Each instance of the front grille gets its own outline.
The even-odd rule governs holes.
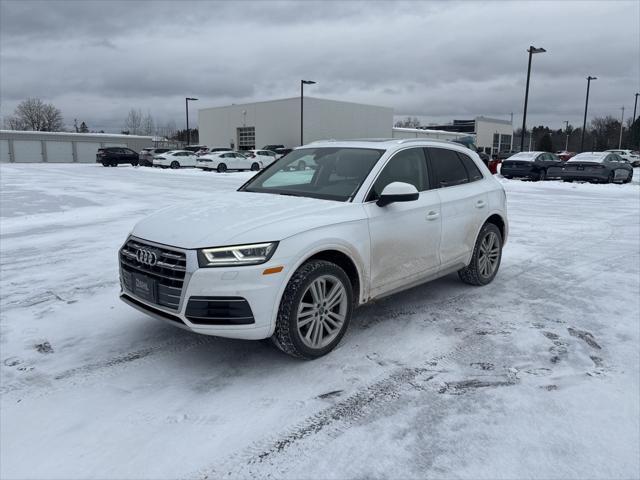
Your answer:
[[[185,315],[193,324],[208,325],[243,325],[255,323],[251,308],[246,299],[239,297],[206,297],[194,296],[189,298]]]
[[[157,304],[178,311],[186,269],[186,257],[185,253],[175,250],[150,245],[140,241],[131,239],[120,249],[120,261],[123,285],[129,292],[135,293],[133,286],[133,274],[142,274],[155,280]],[[142,248],[153,251],[157,256],[157,261],[153,266],[137,261],[137,251]]]

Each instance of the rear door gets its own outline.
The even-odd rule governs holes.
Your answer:
[[[389,160],[376,179],[367,196],[364,207],[368,217],[371,248],[370,254],[371,296],[375,297],[391,292],[438,270],[440,265],[439,249],[441,224],[440,211],[440,203],[437,191],[430,189],[426,160],[423,149],[418,146],[399,151]],[[395,181],[413,184],[420,193],[419,199],[415,201],[393,203],[383,207],[377,206],[376,201],[385,186]]]
[[[442,270],[457,265],[461,267],[466,264],[475,244],[476,236],[487,214],[488,206],[488,195],[482,181],[483,175],[470,157],[456,150],[439,147],[428,147],[427,150],[432,182],[431,186],[438,192],[441,208],[442,223],[440,247]]]

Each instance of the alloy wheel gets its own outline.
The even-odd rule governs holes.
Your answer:
[[[498,265],[500,253],[500,248],[498,236],[493,232],[488,232],[480,244],[478,260],[478,267],[480,275],[486,278],[490,277],[495,271]]]
[[[344,286],[338,278],[332,275],[324,275],[315,279],[307,288],[301,298],[297,314],[297,327],[300,339],[308,348],[319,349],[325,347],[339,335],[345,322],[348,311],[348,297]]]

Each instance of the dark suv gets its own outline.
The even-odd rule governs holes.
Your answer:
[[[120,164],[129,163],[133,166],[137,166],[139,163],[139,157],[138,153],[128,148],[122,147],[104,147],[98,149],[96,157],[96,163],[100,163],[105,167],[111,166],[116,167]]]

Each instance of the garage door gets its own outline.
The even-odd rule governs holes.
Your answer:
[[[0,162],[3,163],[8,162],[10,161],[9,152],[9,141],[7,140],[0,140]]]
[[[82,142],[76,142],[77,161],[83,163],[95,163],[97,151],[100,147],[100,143]]]
[[[69,163],[73,162],[72,142],[68,141],[46,141],[46,152],[47,162],[54,163]]]
[[[22,163],[33,162],[42,162],[43,160],[42,156],[41,143],[40,141],[22,141],[14,140],[13,145],[15,159],[13,161]]]

